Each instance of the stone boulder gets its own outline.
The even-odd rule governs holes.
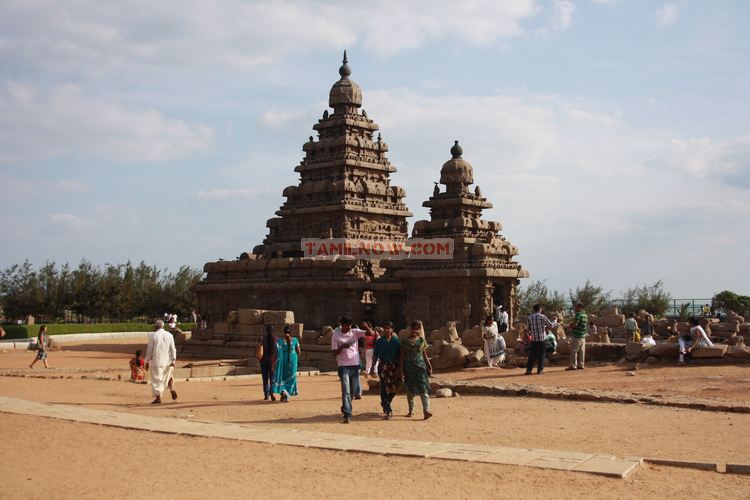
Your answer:
[[[736,359],[750,359],[750,350],[747,346],[738,344],[733,346],[728,347],[726,354],[729,357]]]
[[[470,351],[462,345],[458,344],[447,344],[442,346],[437,356],[429,358],[434,369],[447,369],[463,367],[465,363],[466,356],[470,354]]]
[[[600,315],[594,317],[592,323],[598,327],[620,327],[624,324],[625,320],[625,316],[620,313],[618,307],[614,307],[605,311]]]
[[[728,347],[726,344],[716,344],[710,347],[701,347],[697,348],[692,351],[692,356],[694,359],[703,358],[722,358],[727,351]]]
[[[730,337],[727,341],[727,345],[732,346],[742,345],[743,347],[745,344],[745,338],[741,336],[732,336],[734,337]]]
[[[435,391],[435,397],[437,398],[441,398],[452,397],[453,393],[451,389],[449,388],[440,388]]]
[[[506,348],[509,349],[519,346],[521,342],[519,338],[519,332],[514,328],[512,328],[507,331],[501,334],[504,339],[506,343]]]
[[[717,338],[728,338],[732,337],[736,335],[740,332],[740,322],[732,320],[712,325],[710,331],[706,332],[711,336]]]
[[[237,309],[238,319],[238,323],[243,324],[252,325],[263,324],[263,315],[264,311],[257,309]]]
[[[463,331],[460,336],[461,340],[464,345],[473,346],[483,346],[482,332],[482,328],[479,326],[474,326],[474,327]]]
[[[430,335],[430,344],[437,340],[441,340],[445,341],[449,343],[461,343],[461,338],[460,338],[456,329],[456,321],[448,321],[445,326],[437,330],[432,331]]]
[[[744,323],[740,325],[739,331],[739,335],[743,336],[744,337],[746,341],[750,341],[750,323]]]
[[[676,358],[679,354],[679,345],[676,343],[667,342],[665,343],[660,343],[656,345],[649,348],[647,353],[651,356],[662,357],[672,357]]]
[[[653,314],[650,313],[644,309],[640,309],[636,315],[638,320],[640,320],[639,323],[642,321],[645,322],[646,319],[651,319],[652,322],[654,318]]]
[[[726,319],[729,321],[736,321],[739,323],[745,323],[745,318],[734,311],[730,310],[726,315]]]
[[[435,340],[432,344],[428,346],[427,352],[429,357],[431,358],[435,356],[439,356],[441,351],[444,346],[450,345],[449,343],[443,340]]]
[[[227,318],[227,322],[230,323],[236,323],[238,320],[238,312],[235,310],[228,312]]]
[[[465,357],[466,367],[473,368],[481,366],[484,359],[484,354],[483,350],[479,349],[472,352]]]
[[[301,342],[308,344],[316,344],[318,340],[321,336],[321,333],[315,330],[303,330],[302,335]]]
[[[625,352],[626,360],[630,360],[643,359],[648,355],[648,348],[646,348],[639,342],[631,342],[626,344],[625,348]]]
[[[326,344],[330,346],[332,337],[334,330],[331,326],[324,326],[322,330],[322,334],[317,338],[317,345],[324,345]]]

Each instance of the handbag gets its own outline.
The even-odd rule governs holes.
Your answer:
[[[264,347],[262,341],[256,346],[255,355],[257,360],[262,360],[264,356]]]

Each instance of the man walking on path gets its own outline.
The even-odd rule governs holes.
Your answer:
[[[335,330],[331,339],[331,349],[336,357],[342,393],[342,404],[341,409],[343,416],[343,423],[349,423],[352,416],[352,397],[360,394],[359,376],[360,366],[360,358],[358,350],[358,340],[372,331],[367,322],[363,323],[365,330],[352,328],[352,319],[343,316],[340,320],[340,329]]]
[[[570,340],[570,365],[566,370],[584,369],[585,363],[585,346],[588,329],[588,317],[583,307],[583,303],[578,302],[575,307],[575,315],[574,319],[569,326],[572,330],[572,336]]]
[[[164,329],[164,321],[158,320],[155,325],[157,330],[149,335],[147,350],[145,361],[150,370],[152,393],[155,398],[151,404],[161,404],[161,396],[167,384],[172,378],[174,368],[176,359],[176,350],[173,336]],[[171,390],[172,399],[177,399],[177,394],[172,385]]]
[[[537,363],[537,374],[542,374],[544,367],[545,356],[546,350],[546,334],[545,327],[549,327],[550,329],[554,329],[558,326],[556,321],[552,322],[542,313],[542,308],[540,304],[533,305],[533,313],[529,315],[526,322],[526,326],[531,337],[531,340],[527,365],[525,375],[531,375],[534,364]]]

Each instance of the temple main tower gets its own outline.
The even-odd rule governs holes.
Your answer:
[[[332,87],[329,94],[329,105],[333,110],[333,114],[326,110],[313,128],[319,134],[316,141],[312,135],[302,148],[306,156],[294,170],[300,174],[300,184],[284,188],[283,195],[288,199],[276,213],[277,217],[268,220],[269,233],[262,245],[255,248],[254,253],[262,258],[303,256],[299,243],[302,238],[355,238],[404,242],[408,235],[408,224],[406,218],[413,215],[402,202],[406,190],[390,183],[390,174],[397,170],[386,157],[388,146],[377,132],[379,127],[362,108],[362,93],[359,86],[350,79],[351,71],[345,50],[342,65],[339,70],[340,78]]]
[[[242,309],[293,310],[297,321],[312,329],[331,324],[342,314],[381,321],[388,319],[404,322],[404,298],[402,286],[396,281],[385,276],[380,261],[345,258],[328,260],[302,257],[301,238],[340,238],[395,241],[402,242],[408,237],[408,217],[413,216],[403,202],[406,190],[390,183],[390,174],[397,170],[387,159],[388,146],[378,132],[379,128],[362,107],[362,90],[351,78],[351,69],[345,52],[339,72],[340,77],[329,90],[329,105],[313,128],[318,133],[303,145],[304,157],[294,170],[300,174],[299,184],[283,189],[284,202],[274,217],[267,221],[268,233],[262,244],[255,246],[251,252],[242,252],[238,260],[205,263],[206,277],[194,287],[199,299],[200,312],[210,323],[223,320],[231,310]]]

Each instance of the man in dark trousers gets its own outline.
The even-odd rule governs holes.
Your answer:
[[[557,326],[557,321],[551,322],[542,312],[542,306],[536,303],[533,307],[533,313],[527,317],[526,326],[531,337],[531,341],[525,375],[531,375],[534,364],[537,363],[537,374],[541,374],[544,370],[544,366],[546,347],[546,326],[554,330]]]

